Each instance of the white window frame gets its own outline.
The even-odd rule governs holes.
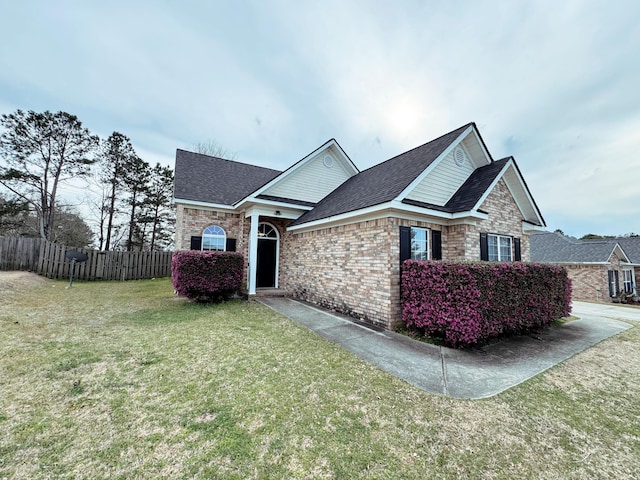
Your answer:
[[[411,260],[417,260],[426,261],[430,259],[430,247],[429,243],[430,239],[430,232],[428,228],[415,227],[411,227],[411,232],[410,236],[411,240]],[[416,240],[415,236],[419,233],[425,237]]]
[[[508,262],[513,261],[513,240],[511,236],[507,236],[494,234],[487,234],[487,252],[489,261]],[[503,253],[503,247],[506,251],[508,242],[508,257],[507,259]],[[496,248],[498,252],[492,252],[492,247]],[[495,242],[495,245],[492,245],[492,238]]]
[[[226,232],[218,225],[210,225],[203,230],[201,242],[201,250],[208,251],[226,251]],[[214,242],[217,244],[223,248],[204,248],[210,246]]]
[[[623,275],[623,290],[627,293],[631,293],[636,294],[635,275],[634,268],[622,269]]]

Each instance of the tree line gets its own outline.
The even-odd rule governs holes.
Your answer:
[[[115,131],[106,139],[101,139],[89,131],[76,116],[62,111],[55,113],[18,110],[1,116],[0,155],[0,185],[4,188],[0,193],[0,234],[38,236],[49,241],[80,247],[94,245],[101,250],[162,250],[172,247],[175,218],[172,202],[173,184],[173,170],[158,163],[153,167],[136,153],[128,136]],[[85,202],[93,229],[77,211],[61,201],[60,188],[71,181],[82,181],[87,193]]]

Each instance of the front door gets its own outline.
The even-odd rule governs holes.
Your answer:
[[[278,234],[274,227],[268,224],[261,223],[258,228],[257,262],[256,273],[256,288],[271,288],[276,287],[277,259],[278,249]]]

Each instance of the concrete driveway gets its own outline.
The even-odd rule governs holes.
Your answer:
[[[600,342],[631,327],[621,319],[640,321],[640,310],[614,306],[574,302],[574,314],[582,318],[548,330],[539,335],[518,337],[501,341],[478,350],[459,350],[423,343],[393,332],[377,330],[355,322],[351,318],[313,306],[304,302],[287,298],[267,298],[258,301],[345,348],[362,359],[394,375],[427,392],[456,398],[475,399],[491,397],[540,373]]]
[[[640,307],[633,307],[617,304],[601,304],[588,302],[572,301],[573,315],[580,317],[585,317],[589,316],[602,317],[627,321],[631,321],[640,322]]]

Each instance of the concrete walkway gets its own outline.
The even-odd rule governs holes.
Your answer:
[[[309,304],[288,298],[260,298],[258,301],[348,350],[364,360],[392,374],[425,391],[455,398],[476,399],[491,397],[534,376],[600,342],[631,327],[624,319],[640,321],[640,310],[623,307],[573,302],[573,314],[582,319],[546,331],[538,336],[523,336],[499,342],[488,346],[481,350],[468,351],[436,346],[413,340],[403,335],[387,331],[381,331],[355,322],[348,317],[318,308]]]

